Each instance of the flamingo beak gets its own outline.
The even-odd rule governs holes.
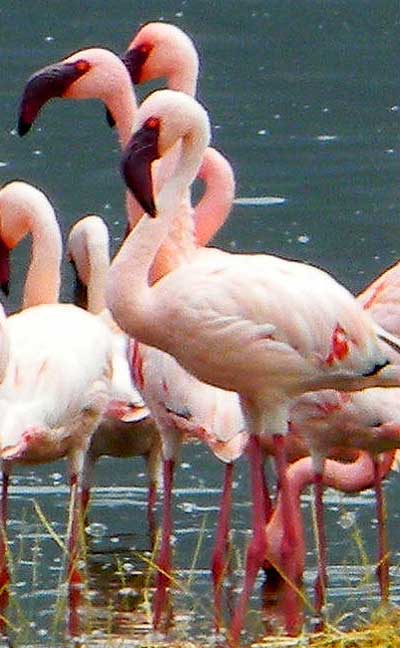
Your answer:
[[[152,217],[156,217],[156,208],[154,200],[151,168],[152,162],[159,158],[158,149],[158,144],[159,128],[148,128],[145,123],[139,130],[135,132],[124,151],[121,163],[121,173],[126,184],[146,213]]]
[[[18,127],[18,134],[21,136],[25,135],[30,129],[38,114],[43,105],[53,98],[58,97],[62,97],[72,83],[78,79],[90,69],[90,65],[87,61],[81,60],[65,63],[57,63],[46,67],[33,74],[29,79],[25,87],[20,104],[19,110]]]
[[[145,47],[134,47],[129,49],[120,57],[122,61],[126,67],[130,75],[132,83],[136,85],[140,83],[141,79],[142,70],[145,63],[150,53],[151,48]]]
[[[0,288],[7,297],[9,294],[9,284],[10,268],[9,249],[0,236]]]
[[[69,261],[74,271],[74,276],[73,301],[75,305],[85,309],[87,309],[88,303],[88,294],[87,287],[82,281],[79,276],[74,260],[71,257],[70,261]]]

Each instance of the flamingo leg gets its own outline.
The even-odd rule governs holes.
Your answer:
[[[8,606],[9,598],[9,589],[10,577],[7,560],[7,529],[8,497],[9,473],[3,464],[2,481],[1,510],[0,548],[0,613],[3,617]],[[0,624],[0,629],[2,633],[6,629],[3,620]]]
[[[318,625],[318,630],[322,630],[324,625],[322,617],[322,611],[326,601],[326,591],[328,582],[327,571],[327,545],[324,521],[323,502],[323,492],[324,488],[323,479],[323,473],[318,471],[314,477],[314,489],[316,517],[318,556],[318,571],[314,587],[314,603],[316,612],[320,618]]]
[[[80,504],[85,527],[88,525],[88,510],[90,503],[90,495],[91,495],[89,486],[85,486],[87,487],[82,487],[80,497]]]
[[[287,566],[285,573],[287,580],[283,602],[283,614],[285,619],[286,631],[288,634],[294,636],[298,634],[299,628],[299,607],[298,596],[295,586],[297,585],[296,581],[295,562],[293,558],[296,550],[297,540],[296,531],[293,522],[294,517],[292,513],[293,504],[291,497],[287,473],[287,465],[285,445],[285,437],[280,434],[274,434],[273,437],[278,484],[281,494],[283,506],[283,527],[284,533],[281,548],[281,554],[282,564]]]
[[[374,486],[376,498],[376,506],[378,526],[378,559],[377,574],[379,583],[381,598],[382,602],[387,602],[389,598],[389,590],[390,586],[389,575],[389,551],[386,530],[386,512],[380,470],[380,466],[378,458],[374,457],[373,461],[374,469]]]
[[[148,490],[147,511],[147,516],[149,531],[151,542],[152,548],[155,542],[157,530],[157,523],[155,513],[155,508],[157,500],[157,482],[152,480],[149,484]]]
[[[167,602],[167,589],[170,585],[171,559],[171,547],[170,543],[172,530],[172,515],[171,511],[172,505],[172,489],[175,464],[174,460],[170,459],[163,462],[163,485],[164,489],[163,500],[162,531],[161,545],[157,565],[158,569],[156,581],[156,589],[153,601],[153,625],[156,630],[160,627],[161,617]]]
[[[226,572],[230,522],[230,518],[232,495],[233,473],[233,463],[227,463],[225,469],[224,482],[219,514],[215,544],[211,562],[211,570],[213,579],[214,599],[214,623],[216,633],[220,631],[222,616],[222,582]]]
[[[78,482],[77,473],[72,473],[70,480],[70,503],[69,520],[68,543],[68,614],[68,629],[70,636],[77,636],[80,631],[80,627],[78,609],[81,602],[81,593],[83,581],[78,565],[81,531],[80,525],[81,521],[81,510],[80,506],[81,500],[78,493]]]
[[[231,645],[235,646],[238,645],[249,598],[253,589],[258,572],[265,560],[267,552],[266,523],[266,514],[267,508],[265,500],[265,494],[266,482],[262,479],[263,463],[263,455],[259,440],[256,435],[251,435],[249,440],[248,449],[248,453],[250,461],[251,487],[252,500],[253,504],[252,513],[252,538],[247,550],[245,569],[245,579],[242,591],[235,609],[231,626],[230,637]]]

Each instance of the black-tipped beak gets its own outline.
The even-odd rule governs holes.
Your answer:
[[[79,276],[74,260],[71,258],[69,261],[73,269],[74,273],[73,303],[78,306],[86,310],[88,306],[88,293],[86,285],[82,281]]]
[[[112,128],[115,126],[115,120],[112,114],[108,108],[106,108],[106,120],[109,127]]]
[[[150,53],[150,49],[138,47],[128,50],[120,57],[122,61],[125,65],[130,75],[132,83],[136,85],[140,83],[142,69]]]
[[[148,127],[145,123],[132,137],[123,154],[121,165],[121,171],[124,181],[144,210],[149,216],[156,217],[156,209],[154,200],[151,167],[153,161],[159,158],[158,149],[158,143],[159,127]]]
[[[39,112],[43,105],[53,98],[62,96],[71,84],[87,72],[90,66],[86,61],[81,60],[69,63],[58,63],[46,67],[33,74],[28,81],[25,87],[20,104],[18,122],[18,132],[21,137],[29,131]]]
[[[7,296],[9,295],[9,286],[10,268],[9,253],[9,249],[4,242],[0,236],[0,288],[3,293]]]

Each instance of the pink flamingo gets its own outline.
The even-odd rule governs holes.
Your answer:
[[[324,602],[327,582],[326,573],[326,546],[323,524],[322,500],[324,459],[333,445],[353,443],[358,447],[365,447],[365,440],[358,438],[355,425],[362,424],[366,417],[375,416],[378,421],[390,421],[389,412],[394,422],[398,419],[397,390],[373,390],[374,393],[364,393],[347,396],[332,392],[324,392],[302,396],[291,411],[292,430],[296,429],[298,436],[306,438],[308,447],[312,450],[316,474],[315,485],[316,507],[319,538],[318,544],[320,552],[319,571],[316,583],[316,611],[320,612]],[[382,327],[396,335],[400,334],[399,284],[400,264],[395,264],[370,284],[357,298],[361,304]],[[377,466],[375,486],[379,535],[378,568],[378,577],[382,601],[387,601],[389,596],[389,555],[385,527],[385,515],[383,503],[383,494]],[[392,361],[398,364],[399,358],[397,353],[389,351]],[[382,433],[381,428],[377,428],[378,434]]]
[[[160,458],[160,443],[158,434],[153,421],[139,394],[132,384],[128,359],[128,339],[112,320],[106,308],[104,295],[106,278],[110,263],[108,228],[99,216],[87,216],[76,223],[71,230],[68,238],[67,249],[68,257],[75,270],[77,283],[81,293],[83,286],[85,295],[80,304],[90,312],[104,318],[106,323],[110,326],[117,352],[113,360],[113,376],[117,375],[117,390],[119,400],[109,405],[100,424],[91,437],[83,468],[82,486],[83,507],[85,511],[89,501],[94,465],[98,458],[103,455],[123,457],[143,456],[146,462],[149,476],[149,485],[147,513],[151,537],[154,538],[155,530],[154,505],[156,498]],[[120,396],[126,393],[126,400],[122,401]]]
[[[112,337],[106,325],[100,319],[75,306],[57,303],[60,275],[61,241],[52,206],[42,192],[24,182],[13,182],[0,189],[0,236],[3,255],[17,245],[23,235],[31,231],[33,242],[31,260],[24,289],[24,309],[8,318],[7,322],[10,344],[10,355],[5,375],[0,387],[1,428],[0,432],[1,446],[0,457],[3,463],[2,520],[5,531],[7,512],[7,494],[10,470],[14,463],[36,464],[67,457],[70,477],[71,498],[68,540],[69,558],[68,575],[71,609],[77,594],[75,585],[81,581],[76,565],[78,550],[79,508],[77,494],[85,455],[91,435],[99,423],[110,399],[113,355]],[[70,626],[71,633],[78,631],[74,620]],[[41,299],[48,299],[51,303],[37,304]],[[1,558],[3,567],[6,559],[3,553]],[[7,572],[0,576],[7,581]]]
[[[223,571],[223,556],[228,530],[230,493],[232,480],[232,462],[244,446],[243,423],[236,395],[228,394],[224,403],[220,393],[207,386],[200,386],[196,381],[198,394],[193,391],[192,401],[188,409],[191,413],[190,424],[177,419],[176,413],[181,411],[178,398],[184,391],[187,404],[194,380],[185,373],[173,359],[155,359],[150,362],[140,361],[144,368],[154,364],[163,369],[164,382],[170,386],[168,396],[159,390],[160,382],[151,370],[146,375],[144,396],[147,403],[153,403],[152,413],[160,428],[168,426],[172,429],[163,435],[164,443],[165,474],[163,516],[163,538],[160,552],[157,594],[155,598],[155,624],[157,625],[165,597],[167,579],[163,573],[168,573],[170,565],[169,537],[172,524],[170,509],[173,465],[171,461],[176,459],[177,445],[175,437],[181,438],[183,426],[207,439],[214,452],[227,463],[223,493],[223,515],[220,520],[212,563],[216,596],[218,601]],[[22,135],[36,116],[39,107],[52,96],[59,95],[68,98],[82,98],[97,97],[104,101],[115,119],[121,144],[127,142],[127,124],[132,122],[136,106],[127,71],[117,57],[110,52],[97,49],[92,49],[76,53],[62,62],[38,72],[28,81],[21,103],[19,129]],[[198,175],[206,183],[206,191],[196,210],[196,225],[194,234],[201,244],[207,241],[223,223],[232,203],[234,192],[234,180],[231,168],[222,155],[212,149],[206,149]],[[176,254],[173,262],[169,250],[160,250],[152,272],[152,281],[156,280],[182,260],[189,259],[194,247],[193,232],[186,233],[179,222],[187,219],[192,210],[186,200],[174,225],[175,236],[174,241]],[[124,84],[124,93],[119,97],[120,103],[116,105],[115,85],[106,88],[105,77],[112,74],[117,84]],[[134,223],[143,209],[134,208],[131,194],[127,204],[130,221]],[[234,420],[235,424],[222,431],[217,424],[218,417]],[[87,71],[77,78],[70,73],[74,66]],[[197,63],[190,66],[189,72],[184,76],[197,76]],[[191,54],[186,58],[197,62],[197,53],[191,43]],[[169,424],[166,420],[165,400],[171,412]],[[210,397],[208,416],[205,405],[206,394]],[[162,411],[157,419],[154,412],[160,409],[162,403]],[[187,90],[194,91],[195,81]],[[220,605],[217,601],[216,605],[217,617]],[[150,353],[160,354],[147,349],[146,356]],[[110,95],[114,98],[114,103],[109,102]],[[237,436],[237,440],[232,444],[232,439]],[[230,407],[235,411],[230,414]]]
[[[266,528],[267,541],[270,548],[267,560],[263,566],[267,576],[267,580],[263,590],[263,597],[265,602],[272,596],[274,601],[270,615],[274,619],[277,613],[283,616],[283,623],[286,624],[285,613],[285,599],[287,595],[289,586],[281,576],[286,573],[286,564],[283,503],[281,494],[279,494],[274,511]],[[395,460],[395,451],[382,453],[375,462],[367,452],[361,451],[353,462],[345,463],[328,459],[325,463],[323,477],[323,485],[349,493],[356,493],[371,487],[375,482],[375,466],[377,462],[380,478],[384,477],[392,467]],[[292,500],[295,504],[293,508],[294,516],[292,522],[296,543],[292,558],[293,562],[293,582],[298,590],[301,590],[305,561],[306,551],[300,503],[300,495],[306,487],[314,483],[314,466],[311,458],[307,457],[296,461],[289,466],[287,476],[290,495]],[[302,604],[298,599],[297,620],[297,628],[299,632],[302,625]],[[378,448],[380,442],[376,441],[375,447]],[[399,425],[396,434],[400,434]]]
[[[290,413],[290,426],[291,434],[304,439],[307,447],[311,449],[315,469],[317,469],[316,507],[317,521],[320,526],[318,540],[320,555],[316,585],[315,599],[316,611],[320,613],[325,600],[325,591],[327,583],[326,572],[326,542],[323,528],[322,506],[322,491],[324,484],[324,469],[326,457],[332,452],[332,448],[356,448],[368,451],[375,458],[377,453],[399,447],[399,436],[400,410],[398,402],[398,390],[374,388],[351,394],[347,394],[329,390],[305,394],[293,403]],[[379,532],[378,576],[382,599],[387,601],[389,584],[388,567],[388,551],[384,528],[384,512],[378,466],[375,459],[376,470],[375,486],[377,502],[377,513]]]
[[[248,597],[258,571],[268,550],[265,535],[265,504],[261,479],[262,458],[258,439],[265,434],[264,423],[274,440],[279,480],[285,509],[285,531],[288,558],[292,539],[291,504],[288,494],[283,443],[292,399],[304,392],[328,388],[355,390],[376,385],[393,386],[398,384],[399,370],[390,364],[377,336],[376,327],[348,292],[323,271],[307,265],[264,255],[233,255],[217,250],[201,248],[194,253],[189,264],[184,263],[152,286],[148,282],[149,270],[160,245],[166,238],[177,205],[196,175],[209,139],[209,124],[207,114],[193,99],[181,93],[165,90],[152,94],[140,107],[134,124],[134,134],[124,155],[123,170],[126,181],[145,211],[151,215],[160,214],[158,219],[143,218],[125,242],[111,266],[106,296],[107,304],[120,327],[141,341],[174,355],[183,366],[201,380],[221,388],[238,392],[251,437],[249,451],[252,470],[253,536],[247,555],[245,586],[233,621],[232,641],[238,641]],[[155,205],[152,187],[151,164],[177,143],[181,141],[181,154],[175,175],[161,188]],[[291,321],[281,304],[290,304]],[[383,332],[379,329],[379,338],[386,339]],[[291,578],[290,559],[287,576]]]

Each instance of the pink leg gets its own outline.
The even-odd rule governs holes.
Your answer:
[[[214,596],[214,620],[216,633],[220,631],[222,615],[222,582],[225,575],[227,566],[226,559],[228,544],[228,538],[230,523],[231,502],[232,496],[233,468],[233,463],[228,463],[225,467],[224,483],[218,519],[216,538],[211,564],[211,568],[213,580]]]
[[[273,437],[278,484],[281,494],[282,500],[283,522],[283,539],[281,547],[281,553],[282,565],[286,565],[285,573],[288,580],[287,588],[285,588],[284,607],[283,613],[286,621],[286,632],[290,635],[294,635],[298,634],[299,628],[299,611],[298,596],[295,590],[290,584],[296,584],[295,556],[297,540],[296,531],[293,523],[294,515],[292,512],[293,506],[287,474],[287,466],[285,444],[285,437],[276,433]]]
[[[266,512],[267,508],[265,500],[265,492],[266,482],[262,479],[263,455],[258,437],[254,435],[249,438],[248,453],[250,461],[251,479],[252,509],[252,538],[247,550],[245,570],[245,579],[243,589],[234,613],[231,627],[230,640],[230,644],[234,646],[239,644],[241,631],[244,624],[245,615],[249,598],[253,589],[258,572],[265,560],[267,552],[266,525]]]
[[[261,480],[263,492],[263,496],[265,505],[265,516],[266,524],[268,523],[272,515],[273,511],[273,507],[271,499],[269,492],[268,484],[264,468],[264,462],[262,462],[260,468],[261,466]]]
[[[80,631],[80,627],[78,609],[81,602],[81,595],[82,577],[78,567],[80,536],[80,500],[78,494],[78,483],[77,474],[72,474],[70,480],[70,505],[71,517],[69,525],[68,550],[68,613],[68,629],[70,636],[77,636]]]
[[[160,550],[157,565],[158,569],[156,581],[156,589],[153,601],[153,625],[155,629],[160,628],[161,616],[166,606],[167,600],[167,589],[170,585],[171,559],[171,552],[170,541],[172,529],[172,515],[171,511],[172,505],[172,488],[175,463],[173,459],[163,461],[163,484],[164,488],[163,501],[162,530],[162,534]]]
[[[83,517],[85,527],[87,526],[89,521],[88,518],[88,510],[90,502],[90,487],[83,487],[81,490],[80,498],[81,506],[82,517]]]
[[[376,499],[376,504],[378,527],[378,559],[377,574],[379,583],[381,598],[382,602],[387,602],[389,598],[389,589],[390,585],[389,578],[389,551],[386,530],[386,514],[379,461],[374,457],[374,484]]]
[[[315,508],[316,512],[316,517],[318,552],[318,571],[314,589],[314,594],[315,598],[314,603],[316,612],[320,617],[318,624],[318,630],[323,631],[324,623],[321,614],[326,601],[326,590],[328,582],[327,573],[327,547],[324,520],[323,503],[323,473],[316,473],[314,479]]]
[[[9,475],[7,471],[3,470],[2,477],[1,515],[0,544],[0,615],[4,616],[9,600],[9,588],[10,578],[7,561],[7,511],[8,497]],[[5,633],[6,627],[4,622],[0,622],[0,631]]]
[[[157,525],[155,513],[155,509],[157,498],[157,486],[156,482],[152,481],[149,484],[148,492],[147,513],[147,517],[148,523],[151,542],[152,546],[153,546],[155,542],[157,529]]]

